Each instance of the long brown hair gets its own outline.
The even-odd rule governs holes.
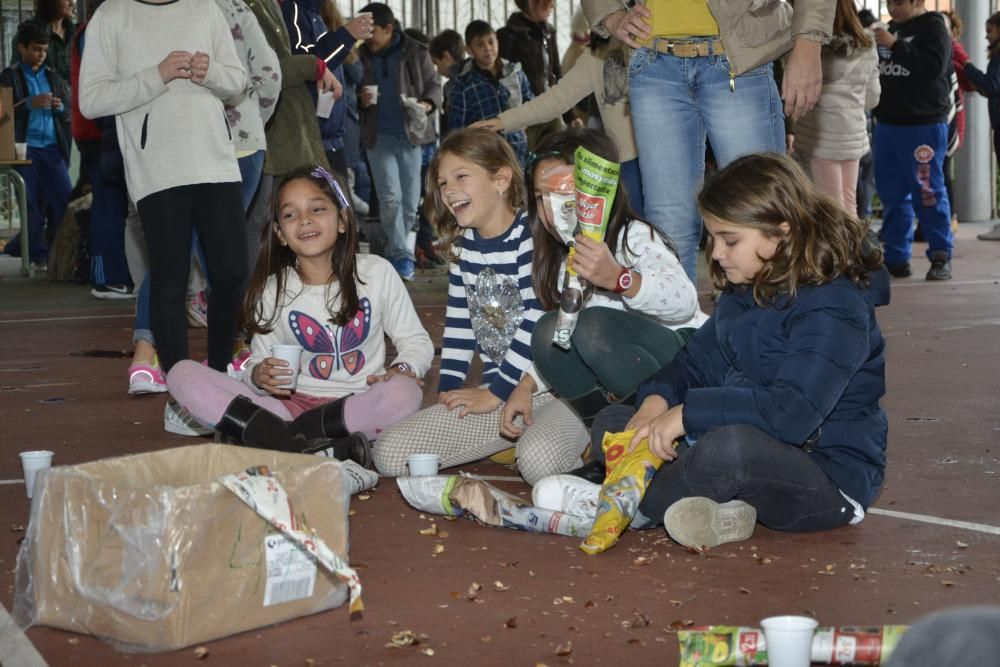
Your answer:
[[[446,249],[449,259],[457,262],[461,235],[465,232],[458,225],[455,218],[443,201],[438,181],[441,161],[445,155],[450,154],[478,165],[494,176],[503,168],[509,168],[512,173],[510,185],[506,192],[506,204],[513,211],[523,208],[525,199],[524,179],[520,165],[512,149],[505,139],[496,132],[483,129],[467,128],[452,131],[448,134],[427,170],[424,207],[426,216],[438,231],[440,245]]]
[[[861,23],[853,0],[837,0],[837,3],[833,26],[833,35],[845,35],[852,42],[854,47],[858,49],[871,47],[873,43],[871,36],[867,33]]]
[[[544,310],[550,310],[559,306],[560,298],[561,267],[568,254],[568,248],[548,231],[538,215],[538,196],[534,183],[534,168],[541,160],[556,159],[568,165],[574,165],[576,148],[582,147],[604,159],[618,162],[618,151],[613,141],[603,133],[592,129],[569,129],[545,137],[536,147],[537,156],[528,167],[525,178],[527,193],[527,209],[532,228],[533,242],[532,284]],[[646,224],[651,235],[659,232],[647,223],[637,218],[630,205],[626,191],[620,182],[612,203],[605,240],[612,254],[616,254],[620,232],[633,224]],[[626,252],[632,252],[627,243],[627,238],[623,238]],[[663,237],[669,247],[676,253],[670,240]]]
[[[837,202],[819,190],[791,158],[778,153],[758,153],[739,158],[707,180],[697,199],[702,216],[727,223],[757,229],[767,237],[778,240],[775,252],[751,282],[755,302],[762,306],[772,303],[776,297],[786,295],[793,298],[798,286],[826,284],[843,275],[859,285],[867,285],[868,274],[882,265],[882,250],[865,244],[866,225]],[[735,286],[728,282],[718,262],[711,260],[715,240],[709,236],[705,254],[716,289],[732,291]],[[780,228],[786,222],[790,228],[786,235]]]
[[[337,210],[339,219],[344,221],[345,230],[338,238],[332,252],[331,271],[335,278],[327,287],[327,307],[331,323],[338,326],[346,324],[356,314],[359,307],[358,283],[365,284],[358,278],[356,257],[359,245],[358,226],[351,208],[342,208],[340,198],[324,174],[328,174],[339,186],[342,193],[349,193],[347,184],[339,174],[314,165],[300,167],[285,175],[274,190],[269,205],[271,220],[262,231],[258,257],[242,307],[240,324],[248,334],[266,334],[273,330],[282,307],[299,295],[286,293],[286,276],[291,269],[297,271],[297,257],[288,246],[281,244],[277,234],[281,192],[288,183],[300,179],[310,181],[327,196]],[[272,277],[275,281],[275,303],[272,313],[264,313],[262,298]],[[333,306],[339,296],[341,304],[335,312]],[[335,283],[336,291],[332,293],[330,289]]]

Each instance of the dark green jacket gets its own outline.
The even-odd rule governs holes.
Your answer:
[[[267,147],[263,173],[274,176],[280,176],[304,164],[318,164],[325,167],[329,166],[324,152],[313,100],[309,91],[309,86],[315,86],[317,67],[317,57],[310,55],[292,55],[290,41],[277,0],[245,0],[257,19],[270,45],[277,55],[280,63],[282,78],[282,88],[272,117],[266,128]]]

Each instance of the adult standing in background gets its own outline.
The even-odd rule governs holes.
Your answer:
[[[694,199],[704,175],[706,135],[721,167],[744,154],[766,151],[785,152],[785,131],[781,100],[785,100],[785,111],[796,120],[816,104],[822,85],[821,46],[830,40],[836,4],[828,0],[797,0],[794,14],[789,3],[777,0],[757,0],[753,3],[730,0],[649,0],[626,9],[619,0],[584,0],[583,5],[596,34],[614,36],[633,49],[629,66],[629,86],[632,117],[646,197],[646,217],[676,243],[684,269],[694,281],[702,223]],[[772,61],[789,52],[780,97],[774,80]]]

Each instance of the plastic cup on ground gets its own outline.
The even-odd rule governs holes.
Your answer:
[[[280,386],[280,388],[294,390],[297,385],[297,380],[299,372],[302,349],[299,345],[274,345],[272,348],[272,357],[287,361],[292,372],[290,379],[286,384]]]
[[[41,450],[20,452],[20,456],[24,473],[24,477],[26,488],[26,494],[29,499],[33,497],[35,478],[38,471],[51,467],[52,461],[54,455],[53,451]]]
[[[816,620],[810,617],[786,615],[766,618],[760,622],[765,636],[769,667],[808,667],[811,663],[811,651],[813,636],[818,624]]]
[[[367,85],[363,87],[363,90],[370,93],[372,97],[371,101],[371,105],[376,105],[378,100],[379,90],[379,85]]]
[[[439,455],[435,454],[413,454],[408,457],[408,465],[410,476],[432,476],[437,475],[439,466]]]
[[[16,142],[15,145],[15,152],[17,160],[27,160],[27,143],[21,142]]]

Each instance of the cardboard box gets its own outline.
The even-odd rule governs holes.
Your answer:
[[[18,560],[15,618],[19,624],[39,624],[99,636],[126,650],[172,650],[337,607],[347,601],[348,587],[283,538],[237,496],[213,479],[264,464],[287,491],[295,516],[318,535],[335,552],[347,561],[349,496],[338,461],[317,457],[222,445],[201,445],[54,468],[39,475],[29,528]]]
[[[2,107],[2,112],[0,112],[0,161],[13,161],[16,156],[15,150],[14,121],[13,92],[10,87],[0,87],[0,107]]]

